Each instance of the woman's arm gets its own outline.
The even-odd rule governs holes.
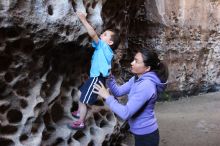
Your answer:
[[[115,97],[124,96],[122,95],[128,94],[131,88],[132,83],[133,79],[132,77],[128,82],[127,82],[120,86],[119,87],[116,81],[114,76],[110,76],[108,80],[107,78],[107,85],[111,92]]]
[[[118,102],[113,96],[110,96],[106,98],[106,103],[112,111],[118,115],[118,116],[124,120],[126,120],[132,117],[147,101],[148,100],[155,94],[155,85],[152,84],[152,82],[145,83],[141,82],[137,88],[136,86],[136,91],[133,93],[132,94],[128,101],[126,105],[123,105]]]

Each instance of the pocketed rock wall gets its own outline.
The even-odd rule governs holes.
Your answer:
[[[99,100],[95,106],[90,107],[86,122],[87,128],[82,131],[74,131],[68,128],[67,123],[77,119],[73,119],[70,112],[77,109],[77,103],[79,96],[78,88],[88,76],[92,51],[89,37],[74,11],[87,11],[89,20],[99,34],[102,30],[110,27],[119,29],[121,37],[121,43],[118,50],[113,72],[117,76],[120,83],[126,81],[131,75],[129,71],[130,62],[132,61],[135,50],[141,47],[152,47],[156,49],[160,55],[161,59],[168,64],[170,72],[167,91],[174,97],[176,97],[218,90],[219,83],[220,37],[220,1],[214,0],[205,1],[199,0],[195,1],[181,0],[177,1],[169,0],[165,2],[148,0],[126,0],[122,1],[114,0],[77,0],[73,1],[67,0],[47,0],[43,1],[37,0],[15,0],[11,1],[5,0],[1,0],[0,3],[0,144],[5,146],[14,145],[18,146],[35,145],[47,146],[52,145],[115,145],[120,142],[122,135],[116,135],[119,131],[120,123],[115,115]]]
[[[99,33],[102,29],[101,8],[104,2],[96,2],[91,1],[93,5],[85,7],[82,1],[73,2],[66,0],[63,1],[57,0],[40,1],[42,0],[24,1],[17,0],[13,1],[0,1],[0,99],[0,145],[32,146],[71,145],[101,145],[112,136],[113,131],[117,131],[118,123],[115,116],[107,110],[102,101],[99,101],[96,106],[91,107],[86,124],[89,126],[83,131],[75,131],[68,128],[67,124],[74,120],[71,115],[70,110],[77,110],[77,102],[79,97],[78,88],[81,84],[88,76],[92,49],[90,48],[89,39],[84,28],[81,24],[74,11],[72,5],[77,9],[84,11],[88,7],[90,15],[89,19]]]

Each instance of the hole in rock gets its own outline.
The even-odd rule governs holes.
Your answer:
[[[20,41],[20,50],[21,48],[22,52],[27,53],[31,53],[34,48],[34,44],[32,40],[27,38],[22,38]]]
[[[62,83],[61,85],[61,89],[62,88],[66,90],[69,90],[71,85],[69,81],[69,77],[68,79],[66,78],[65,78]]]
[[[108,122],[106,120],[102,120],[100,123],[100,128],[106,127],[108,124]]]
[[[93,117],[89,117],[86,122],[88,126],[89,125],[93,125],[94,124],[94,120]]]
[[[34,44],[33,41],[29,38],[21,38],[17,40],[11,42],[11,41],[6,42],[6,48],[5,52],[9,53],[7,54],[12,54],[17,55],[15,54],[19,52],[19,54],[23,56],[26,54],[27,54],[31,53],[34,48]],[[24,59],[23,57],[22,59],[20,55],[19,58],[20,56],[20,60]]]
[[[0,80],[0,94],[4,92],[7,86],[6,83]],[[1,96],[0,99],[2,98]]]
[[[109,145],[109,141],[104,140],[102,144],[102,146],[108,146]]]
[[[47,81],[43,83],[40,91],[40,95],[42,98],[46,98],[49,97],[50,91],[49,93],[50,89],[49,91],[50,86]]]
[[[105,140],[108,141],[109,141],[111,137],[110,134],[108,134],[105,136]]]
[[[95,113],[93,114],[95,121],[99,121],[103,118],[98,114],[100,113]]]
[[[72,105],[71,111],[75,111],[78,110],[78,102],[74,101],[73,100]]]
[[[100,109],[100,114],[103,116],[105,116],[107,112],[106,110],[102,109],[101,111]]]
[[[42,107],[43,103],[41,102],[39,103],[34,107],[34,111],[36,111],[42,109]]]
[[[0,142],[1,146],[14,146],[14,142],[10,139],[2,138],[0,136]]]
[[[31,134],[32,133],[34,134],[37,133],[39,128],[40,128],[41,124],[36,122],[32,124]]]
[[[48,8],[48,13],[49,15],[53,15],[53,9],[52,5],[49,5]]]
[[[87,3],[86,6],[86,8],[89,8],[91,4],[89,3]]]
[[[3,71],[7,70],[11,63],[13,59],[12,60],[12,56],[4,54],[0,54],[0,72]]]
[[[34,119],[34,118],[35,117],[31,116],[27,118],[26,124],[29,124],[31,121],[31,124]]]
[[[70,137],[67,142],[68,144],[72,143],[72,139]]]
[[[92,4],[92,8],[94,9],[98,1],[94,1]]]
[[[79,43],[79,44],[83,42],[88,36],[88,34],[87,33],[80,35],[77,39],[77,40]]]
[[[22,142],[28,139],[28,135],[26,134],[22,134],[19,138],[20,141]]]
[[[25,25],[25,28],[28,30],[34,30],[38,28],[38,25],[41,25],[39,24],[35,24],[27,22]]]
[[[43,95],[42,97],[46,98],[50,96],[54,91],[54,87],[56,84],[58,78],[57,74],[53,72],[49,72],[47,76],[46,82],[44,82],[41,88],[41,95]]]
[[[93,50],[87,47],[83,47],[78,45],[78,43],[74,42],[70,42],[72,43],[61,43],[53,47],[53,51],[51,52],[49,60],[51,60],[52,71],[59,74],[65,74],[70,76],[70,79],[72,79],[71,75],[76,75],[74,79],[78,78],[79,74],[80,76],[81,68],[82,68],[90,70],[88,66],[91,64],[89,63],[92,55],[89,53],[92,53]],[[74,81],[68,81],[72,83]],[[76,69],[77,66],[77,71]]]
[[[25,99],[21,99],[20,101],[20,105],[23,109],[27,107],[28,105],[27,101]]]
[[[64,139],[60,137],[58,137],[54,143],[51,145],[54,146],[63,145],[60,143],[64,142]]]
[[[90,133],[91,135],[95,135],[96,131],[94,127],[91,127],[90,129]]]
[[[95,146],[94,142],[93,141],[92,139],[88,144],[88,146]]]
[[[13,80],[13,76],[11,72],[7,72],[4,76],[5,81],[7,82],[11,82]]]
[[[97,101],[95,103],[96,106],[104,106],[104,104],[103,100],[99,99],[97,99]]]
[[[52,71],[50,71],[47,76],[47,80],[46,78],[48,85],[49,83],[49,86],[57,84],[56,83],[58,78],[58,74]]]
[[[4,34],[6,37],[11,38],[18,37],[21,33],[23,29],[19,27],[13,26],[9,26],[11,27],[2,28],[1,27],[0,32]]]
[[[51,116],[53,121],[56,122],[60,121],[63,117],[64,111],[63,112],[63,108],[60,104],[56,103],[55,103],[51,109]]]
[[[1,43],[0,41],[0,47],[4,46],[3,45],[2,41]],[[0,38],[0,40],[1,40],[1,39]]]
[[[79,140],[84,137],[85,137],[85,134],[81,131],[77,131],[73,136],[74,139]]]
[[[75,91],[77,90],[73,88],[71,92],[72,99],[73,98],[74,98],[75,95],[77,91]]]
[[[47,128],[48,132],[52,132],[56,131],[56,128],[54,126],[50,125],[46,125],[46,130]]]
[[[45,125],[49,125],[51,121],[51,118],[49,113],[47,111],[46,113],[43,117]]]
[[[19,95],[26,97],[29,96],[29,91],[28,91],[30,84],[30,82],[28,78],[26,78],[22,80],[17,82],[13,87],[13,88],[18,90],[15,92]]]
[[[61,32],[65,31],[64,30],[64,25],[60,25],[59,30]]]
[[[71,2],[74,12],[76,12],[76,7],[75,9],[76,3],[76,2],[72,0],[71,1]]]
[[[15,89],[24,88],[28,88],[30,84],[30,82],[28,78],[26,78],[24,79],[19,81],[12,87]]]
[[[28,97],[30,95],[28,89],[29,88],[21,88],[17,89],[16,93],[21,96]]]
[[[48,140],[51,136],[52,134],[48,132],[45,130],[44,130],[42,134],[42,140],[44,141]]]
[[[20,111],[15,109],[10,109],[12,110],[9,110],[7,114],[7,118],[10,123],[16,123],[21,121],[23,116],[21,112]]]
[[[19,38],[18,40],[12,41],[6,41],[6,48],[5,52],[8,54],[13,54],[19,50],[20,48],[20,46],[21,42]]]
[[[64,107],[65,105],[68,101],[68,97],[64,96],[62,96],[61,99],[61,103]]]
[[[4,126],[0,126],[0,130],[1,128],[0,133],[3,134],[13,134],[17,131],[17,127],[15,126],[8,125]]]
[[[113,114],[109,113],[107,113],[106,118],[108,121],[112,121],[114,118]]]
[[[8,103],[8,104],[1,105],[0,108],[0,113],[2,113],[2,114],[6,112],[6,109],[7,111],[10,107],[12,105]]]
[[[66,26],[66,35],[68,36],[70,33],[70,26],[68,26],[70,25]]]

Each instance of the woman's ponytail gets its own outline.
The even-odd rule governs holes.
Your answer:
[[[158,57],[157,53],[154,50],[146,48],[142,48],[137,52],[140,52],[142,55],[144,64],[146,65],[144,66],[149,66],[151,67],[151,71],[153,71],[157,74],[163,84],[164,83],[167,81],[169,74],[168,68],[166,64],[162,62],[161,61]]]
[[[158,65],[158,69],[155,70],[155,71],[163,84],[164,83],[167,81],[169,74],[168,68],[167,65],[162,62],[161,61]]]

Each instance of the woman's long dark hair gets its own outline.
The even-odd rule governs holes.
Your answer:
[[[157,75],[163,84],[164,83],[167,81],[169,74],[168,68],[167,65],[162,62],[161,61],[158,57],[158,54],[152,49],[146,48],[142,48],[137,51],[142,54],[143,60],[143,61],[146,67],[149,66],[151,67],[151,71],[154,71]]]

